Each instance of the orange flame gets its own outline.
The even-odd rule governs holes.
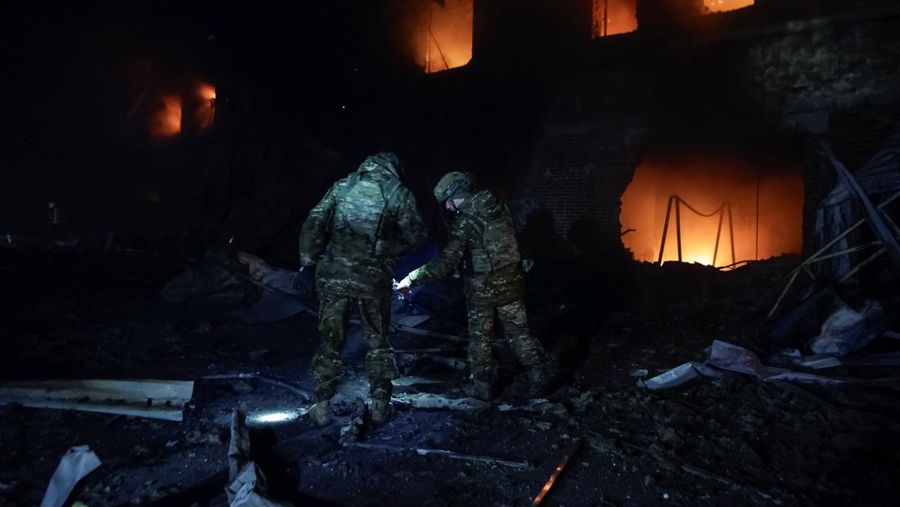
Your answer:
[[[704,0],[705,7],[711,12],[721,12],[734,10],[754,5],[756,0]]]
[[[216,91],[214,86],[210,84],[206,83],[200,83],[197,87],[197,93],[200,98],[206,100],[214,100],[216,97]]]
[[[151,136],[158,138],[172,137],[180,133],[182,128],[181,122],[182,118],[182,103],[180,97],[173,95],[162,97],[160,107],[152,114],[149,127]]]
[[[733,158],[705,157],[700,159],[669,161],[648,161],[637,168],[633,179],[623,196],[620,218],[623,233],[622,242],[633,254],[636,260],[654,262],[658,259],[670,194],[677,195],[700,212],[710,215],[724,203],[732,205],[735,256],[737,261],[767,258],[785,253],[800,253],[802,245],[803,182],[801,172],[785,162],[776,167],[759,167]],[[680,212],[682,255],[684,261],[711,265],[715,255],[717,267],[732,263],[728,215],[724,216],[717,256],[714,251],[720,215],[705,218],[695,214],[682,205]],[[678,260],[676,214],[672,207],[663,260]]]
[[[213,85],[206,83],[199,83],[196,88],[196,95],[199,100],[197,108],[194,112],[194,118],[197,128],[202,130],[213,126],[215,118],[215,108],[216,90]]]
[[[636,6],[637,0],[593,0],[593,36],[596,37],[626,33],[635,31],[638,27],[638,21],[636,15]]]
[[[437,72],[466,65],[472,58],[472,49],[474,6],[474,0],[446,0],[441,7],[437,2],[426,1],[428,11],[423,18],[419,28],[414,31],[415,37],[420,40],[415,44],[418,59],[426,73]]]

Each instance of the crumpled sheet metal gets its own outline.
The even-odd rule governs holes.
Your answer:
[[[41,507],[62,507],[77,484],[82,479],[100,466],[101,462],[96,455],[87,445],[71,447],[63,456],[51,479],[41,503]]]
[[[251,461],[245,465],[238,475],[227,487],[232,499],[229,504],[230,507],[290,507],[294,504],[272,500],[262,495],[258,489],[258,478],[259,470],[255,463]]]
[[[723,370],[751,375],[766,381],[790,381],[831,385],[845,384],[847,380],[794,371],[787,369],[763,365],[756,354],[744,348],[723,341],[715,340],[712,346],[707,364]]]
[[[874,301],[868,301],[859,312],[843,304],[828,317],[822,325],[820,335],[811,340],[810,349],[816,354],[827,354],[842,357],[861,349],[888,329],[888,320],[881,305]]]
[[[637,384],[650,390],[656,390],[669,389],[679,387],[689,383],[705,375],[701,372],[702,364],[695,362],[689,362],[669,370],[652,378],[645,380],[638,380]]]
[[[820,384],[825,385],[847,384],[848,380],[800,372],[782,368],[767,366],[762,363],[756,354],[742,347],[715,339],[710,350],[709,358],[705,363],[693,362],[686,363],[647,380],[639,380],[637,385],[652,390],[660,390],[680,387],[700,377],[718,377],[722,375],[721,370],[750,375],[765,381],[788,381]]]

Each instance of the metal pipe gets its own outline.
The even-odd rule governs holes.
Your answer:
[[[823,143],[821,147],[826,155],[852,195],[858,199],[862,205],[867,219],[875,235],[885,246],[890,257],[895,265],[900,265],[900,243],[886,224],[878,209],[873,204],[854,176],[847,169],[834,155],[828,146]]]
[[[757,180],[756,203],[756,239],[755,256],[755,260],[759,260],[759,233],[760,211],[760,197],[761,175],[761,169],[758,168],[757,173]]]
[[[723,224],[724,216],[724,209],[720,209],[720,213],[716,236],[712,266],[715,267],[716,265],[721,233]]]
[[[663,260],[664,251],[666,243],[671,211],[672,203],[673,198],[674,200],[674,195],[669,197],[664,224],[661,243],[659,252],[658,263],[660,265],[662,264]]]
[[[532,506],[540,506],[556,482],[568,466],[581,447],[583,441],[579,439],[567,447],[560,462],[554,470],[550,477],[536,496],[533,501]]]
[[[733,225],[733,219],[732,208],[730,203],[726,204],[728,213],[729,226],[729,230],[731,243],[731,247],[732,263],[736,263],[735,242],[734,232]]]
[[[681,201],[680,197],[676,197],[675,205],[676,221],[676,233],[678,260],[679,262],[683,262],[682,251],[681,223],[680,216],[680,205]]]

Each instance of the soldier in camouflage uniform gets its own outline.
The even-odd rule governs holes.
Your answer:
[[[434,189],[435,199],[448,210],[457,214],[450,228],[448,243],[438,257],[412,272],[398,284],[397,288],[402,290],[450,275],[462,264],[467,304],[469,345],[468,352],[472,383],[466,387],[470,395],[490,401],[492,386],[496,375],[491,346],[495,323],[498,318],[511,348],[518,360],[528,370],[529,394],[534,395],[543,390],[549,380],[550,372],[545,352],[529,331],[524,301],[525,283],[513,222],[509,211],[490,191],[477,189],[470,175],[452,171],[440,180]]]
[[[320,300],[319,319],[320,344],[310,366],[318,402],[309,411],[319,425],[329,424],[331,416],[330,401],[334,394],[342,371],[341,360],[349,314],[355,305],[361,318],[365,340],[368,350],[365,362],[370,385],[372,422],[382,424],[389,415],[392,381],[397,371],[387,338],[390,315],[390,299],[393,261],[424,241],[427,235],[413,195],[400,181],[396,155],[385,152],[368,157],[355,172],[334,184],[324,197],[310,212],[301,230],[299,241],[301,269],[315,268],[317,292]]]

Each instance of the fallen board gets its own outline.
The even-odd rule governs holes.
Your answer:
[[[191,399],[193,391],[193,381],[143,380],[60,380],[0,382],[0,404],[15,403],[28,407],[58,409],[67,409],[161,419],[181,422],[183,405]]]

